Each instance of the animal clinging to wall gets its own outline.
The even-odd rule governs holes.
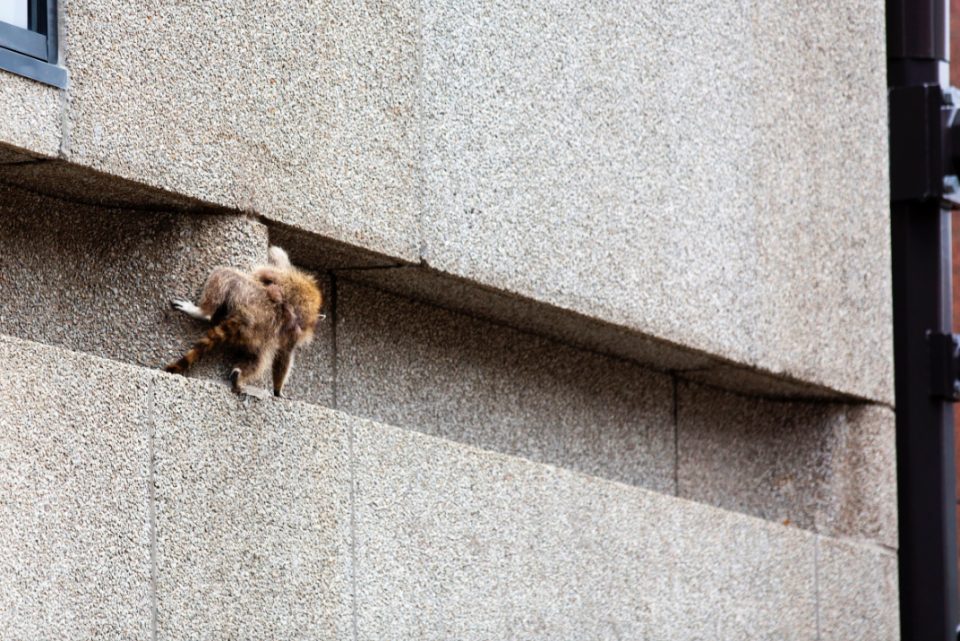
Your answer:
[[[167,372],[182,373],[209,351],[221,347],[231,348],[239,360],[231,371],[230,379],[236,391],[242,391],[244,383],[257,378],[271,367],[274,395],[280,396],[293,361],[295,348],[312,340],[316,326],[322,318],[320,312],[322,297],[316,279],[293,267],[286,252],[278,247],[270,247],[269,252],[269,265],[257,267],[251,274],[228,268],[217,268],[209,275],[198,306],[186,300],[175,299],[170,302],[173,307],[196,319],[212,322],[214,326],[181,359],[164,367]]]

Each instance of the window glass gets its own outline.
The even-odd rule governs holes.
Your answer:
[[[0,21],[5,22],[24,29],[28,29],[28,0],[0,0]]]

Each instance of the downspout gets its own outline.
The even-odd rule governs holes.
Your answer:
[[[953,413],[952,401],[960,400],[960,338],[952,334],[951,235],[950,209],[960,203],[960,191],[951,151],[951,127],[960,95],[948,87],[949,15],[947,0],[886,0],[891,166],[891,213],[899,542],[899,576],[901,637],[906,641],[955,641],[959,609]]]

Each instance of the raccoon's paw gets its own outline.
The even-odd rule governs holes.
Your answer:
[[[191,302],[183,299],[172,299],[170,302],[172,308],[182,312],[198,320],[210,320],[210,318],[202,313],[202,311]]]

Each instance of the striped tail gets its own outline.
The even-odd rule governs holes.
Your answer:
[[[163,370],[170,373],[179,374],[184,372],[205,354],[215,348],[230,341],[239,328],[236,320],[227,320],[209,330],[204,338],[200,339],[184,356],[177,361],[166,365]]]

